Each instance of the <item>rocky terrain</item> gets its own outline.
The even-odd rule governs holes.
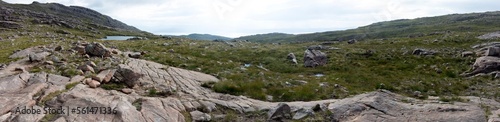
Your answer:
[[[103,44],[80,42],[70,49],[61,49],[61,47],[32,47],[14,53],[11,57],[22,58],[6,66],[0,72],[0,104],[0,121],[140,121],[221,121],[231,119],[228,121],[275,121],[298,120],[333,121],[472,121],[476,122],[485,121],[499,121],[499,116],[488,116],[483,109],[487,105],[489,111],[496,114],[500,112],[500,103],[493,100],[476,97],[462,97],[468,101],[451,103],[441,102],[436,98],[422,100],[401,96],[385,90],[379,90],[354,96],[346,99],[334,99],[305,102],[266,102],[245,97],[217,93],[201,86],[205,83],[220,81],[216,77],[202,73],[164,65],[142,59],[130,58],[130,52],[122,52],[116,49],[106,48]],[[14,112],[19,108],[57,108],[61,106],[70,108],[85,107],[110,107],[117,112],[113,114],[21,114]],[[69,77],[41,72],[29,72],[33,67],[58,65],[57,68],[76,63],[80,64],[77,75]],[[78,62],[56,61],[50,57],[55,55],[78,55],[85,60]],[[114,90],[108,90],[100,88],[107,84],[119,84],[123,83],[125,87]],[[104,64],[120,63],[107,69],[95,64],[93,61],[99,61]],[[238,116],[228,119],[227,111],[234,111]],[[97,75],[85,75],[94,73]]]
[[[383,35],[384,38],[352,38],[348,34],[340,37],[346,41],[334,41],[328,40],[316,42],[318,38],[338,38],[334,36],[315,36],[312,42],[286,43],[287,39],[298,35],[291,35],[278,33],[261,35],[268,40],[281,40],[274,43],[254,43],[250,40],[240,39],[228,41],[199,41],[183,38],[152,35],[86,8],[49,3],[45,4],[35,2],[29,5],[11,4],[0,1],[0,122],[21,121],[153,121],[157,122],[168,121],[312,121],[446,121],[496,122],[500,120],[500,61],[500,42],[497,30],[493,27],[477,32],[463,32],[464,27],[447,27],[448,31],[436,30],[420,30],[410,34]],[[149,39],[140,38],[126,41],[104,41],[98,39],[108,35],[130,35],[143,36]],[[448,15],[454,23],[462,22],[463,17],[476,19],[480,26],[484,18],[475,16],[480,14]],[[39,110],[44,111],[50,109],[57,113],[26,113],[26,111]],[[386,26],[404,24],[408,21],[387,22]],[[495,12],[484,13],[484,15],[495,16]],[[385,28],[381,30],[398,31]],[[369,27],[378,27],[378,23]]]

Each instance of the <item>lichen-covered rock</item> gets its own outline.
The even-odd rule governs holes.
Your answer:
[[[318,50],[309,50],[309,49],[305,51],[304,58],[304,66],[307,67],[314,67],[326,65],[328,59],[326,54]]]
[[[90,43],[92,44],[88,44],[85,48],[85,52],[91,56],[106,57],[110,57],[111,55],[111,51],[102,44],[100,43]]]

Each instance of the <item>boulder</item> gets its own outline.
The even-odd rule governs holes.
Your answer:
[[[16,22],[8,21],[0,21],[0,28],[15,29],[21,28],[22,26],[22,25]]]
[[[470,51],[464,51],[466,52],[462,52],[461,56],[463,57],[467,57],[475,55],[474,54],[474,52]]]
[[[132,58],[136,58],[137,59],[141,58],[143,54],[140,52],[133,52],[135,53],[130,53],[129,52],[128,57]]]
[[[313,67],[326,65],[328,59],[326,54],[318,50],[309,50],[309,49],[305,51],[304,58],[304,66],[307,67]]]
[[[126,94],[130,94],[135,90],[128,88],[124,88],[120,90],[122,92]]]
[[[94,42],[95,43],[88,44],[85,48],[85,52],[91,56],[106,57],[111,57],[111,51],[104,46],[103,44]]]
[[[47,52],[41,52],[43,53],[29,54],[29,56],[28,56],[30,61],[33,62],[38,62],[42,61],[49,55],[51,54]]]
[[[77,68],[83,71],[84,72],[91,71],[89,72],[95,73],[94,68],[88,65],[81,65]]]
[[[478,106],[467,103],[461,103],[457,102],[453,104],[429,103],[414,105],[409,103],[401,102],[404,99],[409,99],[399,95],[395,94],[385,90],[379,90],[379,91],[358,95],[354,97],[340,100],[329,104],[328,108],[330,112],[334,113],[331,117],[332,121],[367,121],[371,122],[376,121],[388,121],[392,122],[415,121],[438,121],[453,122],[457,121],[478,122],[486,122],[485,112]]]
[[[294,120],[299,120],[304,118],[310,116],[314,115],[314,111],[310,108],[302,108],[298,110],[293,117]]]
[[[490,39],[495,39],[500,38],[500,31],[495,32],[489,33],[488,33],[480,36],[476,38],[485,40]]]
[[[423,49],[416,49],[411,53],[414,55],[432,55],[436,54],[436,52]]]
[[[486,51],[485,52],[484,56],[494,56],[499,57],[500,55],[500,47],[488,47]]]
[[[470,73],[466,73],[462,75],[468,77],[473,76],[477,74],[484,73],[486,74],[489,73],[496,71],[498,71],[500,68],[500,58],[498,57],[488,56],[485,56],[477,58],[475,62],[472,67],[472,71]]]
[[[275,120],[280,121],[286,119],[290,119],[292,117],[291,112],[290,106],[288,104],[284,103],[279,103],[277,106],[268,111],[267,116],[268,116],[268,120]]]
[[[295,64],[298,64],[296,57],[294,54],[295,53],[290,53],[287,55],[287,59],[291,62]]]
[[[63,50],[63,47],[61,46],[56,46],[58,47],[54,48],[54,51],[59,51]]]
[[[354,44],[358,41],[356,39],[352,39],[348,41],[348,44]]]
[[[87,85],[91,88],[96,88],[100,86],[100,83],[98,81],[94,80],[85,80],[87,81]]]
[[[198,111],[193,111],[191,112],[190,113],[190,114],[192,118],[193,121],[198,122],[207,122],[211,121],[211,116],[209,114]]]
[[[140,71],[135,70],[129,66],[121,64],[120,63],[119,68],[118,68],[113,76],[114,80],[118,82],[122,82],[126,84],[129,87],[133,87],[139,83],[139,79],[144,76],[144,75],[140,73]]]

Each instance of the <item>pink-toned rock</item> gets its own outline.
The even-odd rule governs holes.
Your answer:
[[[77,68],[85,72],[88,71],[93,72],[91,73],[95,73],[94,69],[90,66],[88,65],[82,65]]]
[[[106,83],[110,81],[116,71],[117,70],[111,69],[102,71],[98,74],[97,75],[92,77],[93,79],[98,81],[101,82]]]
[[[70,79],[71,84],[72,83],[77,82],[81,82],[86,78],[84,76],[78,75],[73,77]]]
[[[96,88],[101,85],[100,84],[99,82],[95,80],[91,80],[91,81],[87,83],[91,88]]]
[[[121,93],[122,92],[126,94],[130,94],[135,90],[128,88],[123,88],[125,89],[121,89]]]

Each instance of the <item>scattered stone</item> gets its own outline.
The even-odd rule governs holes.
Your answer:
[[[88,44],[85,48],[85,52],[91,56],[106,57],[111,57],[111,51],[104,46],[103,44],[94,42],[95,43]]]
[[[88,84],[90,88],[96,88],[100,86],[100,83],[98,81],[94,80],[87,80],[87,84]]]
[[[304,56],[304,66],[307,67],[314,67],[326,65],[328,59],[327,58],[326,54],[318,50],[306,50]]]
[[[414,97],[421,97],[421,92],[419,91],[414,91],[413,94]]]
[[[207,122],[211,121],[211,116],[208,114],[198,111],[193,111],[191,112],[190,113],[190,114],[192,118],[193,121],[198,122]]]
[[[485,56],[477,58],[475,62],[472,67],[472,72],[463,74],[461,75],[468,77],[473,76],[477,74],[483,73],[487,74],[497,70],[500,69],[500,58],[498,57],[488,56]]]
[[[128,87],[134,87],[137,83],[138,85],[138,79],[144,76],[143,74],[142,74],[138,71],[136,71],[130,67],[126,65],[120,64],[119,67],[114,75],[115,82],[116,81],[125,83]]]
[[[61,46],[56,46],[58,47],[54,48],[54,51],[59,51],[63,50],[63,47]]]
[[[489,33],[488,33],[480,36],[476,38],[481,39],[485,39],[483,40],[490,39],[495,39],[500,38],[500,31],[495,32]]]
[[[169,43],[163,43],[163,46],[169,46]]]
[[[38,62],[42,61],[49,55],[51,54],[47,52],[41,52],[43,53],[29,54],[29,60],[32,62]]]
[[[348,41],[348,44],[354,44],[358,41],[356,39],[352,39]]]
[[[299,120],[304,118],[310,116],[314,115],[314,111],[312,109],[308,108],[302,108],[298,110],[293,117],[294,120]]]
[[[466,52],[462,52],[461,56],[463,57],[467,57],[475,55],[474,54],[474,53],[470,51],[464,51]]]
[[[168,52],[173,53],[175,52],[174,49],[169,49]]]
[[[70,80],[70,83],[80,82],[84,82],[82,81],[86,78],[85,77],[80,75],[75,75],[77,76],[73,76]]]
[[[80,55],[86,54],[85,47],[86,46],[82,46],[78,45],[79,46],[75,46],[74,49],[75,50],[79,53],[77,54],[82,54]]]
[[[134,58],[138,59],[142,57],[142,53],[138,52],[133,52],[135,53],[130,53],[129,52],[128,57],[133,58]]]
[[[94,68],[90,67],[92,66],[86,65],[82,65],[77,68],[83,71],[83,72],[87,72],[88,71],[92,73],[95,73]]]
[[[128,88],[124,88],[120,90],[122,92],[126,94],[130,94],[135,90]]]
[[[23,67],[17,67],[13,70],[18,71],[26,72],[25,68]]]
[[[273,96],[269,95],[266,95],[266,100],[269,101],[273,101]]]
[[[285,119],[288,119],[292,117],[291,112],[290,106],[288,104],[284,103],[279,103],[277,106],[268,111],[267,116],[268,116],[268,120],[274,120],[281,121]]]

